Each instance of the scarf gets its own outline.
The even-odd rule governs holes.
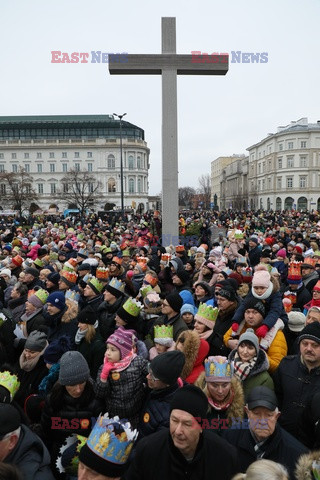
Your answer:
[[[131,363],[137,355],[131,351],[125,358],[120,360],[119,362],[115,362],[113,365],[112,369],[113,371],[117,371],[119,372],[125,370]]]
[[[24,351],[22,353],[19,359],[19,364],[21,369],[27,372],[29,372],[33,370],[37,364],[40,358],[49,344],[47,342],[46,346],[41,352],[37,352],[37,355],[33,358],[29,360],[26,359]]]
[[[75,336],[75,343],[79,345],[85,336],[88,330],[89,329],[81,330],[78,327],[78,329]],[[94,325],[93,325],[96,330],[98,327],[99,322],[97,319]]]
[[[310,303],[310,308],[316,306],[316,307],[320,307],[320,299],[318,300],[316,300],[312,298],[311,302]]]
[[[213,330],[214,329],[210,329],[210,330],[205,331],[199,334],[199,337],[205,340],[212,334]]]
[[[273,289],[273,285],[271,281],[269,285],[269,286],[265,292],[261,295],[260,296],[256,294],[253,287],[252,286],[251,292],[252,290],[252,295],[256,298],[261,300],[265,300],[265,299],[269,298],[272,293]]]
[[[231,404],[234,398],[234,391],[231,386],[231,388],[229,394],[227,398],[223,404],[214,402],[214,401],[209,395],[208,400],[209,404],[216,410],[220,411],[224,411],[228,409]]]
[[[236,376],[239,380],[243,382],[248,376],[249,375],[257,360],[257,355],[252,358],[251,360],[247,361],[242,361],[237,351],[234,358],[234,376]]]

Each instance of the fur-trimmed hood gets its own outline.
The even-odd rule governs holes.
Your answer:
[[[250,378],[268,370],[270,365],[269,366],[269,361],[265,351],[260,348],[258,352],[258,356],[256,362],[253,367],[250,371],[247,377],[248,378]],[[233,349],[235,350],[232,350],[228,357],[230,361],[233,361],[236,353],[238,349]]]
[[[234,396],[233,400],[231,404],[226,411],[230,426],[233,424],[233,420],[238,421],[244,417],[244,411],[245,401],[244,394],[241,382],[237,379],[234,376],[231,380],[231,387],[234,392]],[[195,383],[195,385],[199,387],[204,392],[208,399],[209,393],[207,388],[207,384],[205,378],[205,372],[203,372]],[[209,411],[214,408],[209,405],[207,410]]]
[[[200,344],[200,338],[197,332],[193,330],[186,330],[181,333],[177,339],[176,344],[176,349],[177,351],[177,346],[180,341],[183,345],[183,352],[185,356],[185,363],[180,376],[182,379],[186,379],[192,371],[198,355]]]
[[[320,461],[320,451],[318,450],[317,450],[301,456],[298,461],[297,464],[295,472],[295,476],[296,480],[314,480],[313,473],[312,475],[311,469],[313,461]]]

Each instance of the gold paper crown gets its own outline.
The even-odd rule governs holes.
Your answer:
[[[145,286],[144,286],[140,288],[140,292],[143,298],[146,297],[146,296],[148,293],[153,291],[153,289],[151,285],[147,285]]]
[[[4,372],[0,372],[0,385],[4,387],[9,391],[10,395],[10,403],[11,403],[20,386],[20,381],[19,381],[17,376],[13,374],[12,374],[8,371],[2,371]]]
[[[169,262],[170,261],[172,256],[170,255],[172,254],[165,253],[167,254],[162,254],[161,256],[161,260],[165,262]]]
[[[66,300],[69,299],[71,301],[78,303],[80,298],[80,294],[78,292],[71,290],[67,290],[65,294],[65,298]]]
[[[158,279],[154,277],[149,273],[147,273],[144,278],[143,282],[146,283],[147,283],[153,286],[153,287],[157,285],[158,283]]]
[[[61,270],[60,275],[62,277],[63,277],[72,283],[76,283],[78,276],[74,271]]]
[[[293,279],[297,279],[301,278],[301,262],[292,262],[289,264],[288,271],[288,277],[290,277]]]
[[[78,262],[77,261],[75,258],[70,258],[68,261],[69,264],[74,268],[76,267]]]
[[[107,287],[107,290],[109,286],[110,287],[119,291],[123,293],[125,292],[125,284],[120,280],[119,280],[115,277],[113,277],[110,281]]]
[[[109,272],[107,268],[103,267],[98,267],[96,270],[96,278],[101,279],[108,279],[109,275]]]
[[[234,235],[235,239],[243,239],[244,235],[242,231],[240,230],[235,230],[235,234]]]
[[[184,252],[185,250],[185,249],[184,245],[178,245],[175,247],[175,251],[178,253]]]
[[[149,259],[146,257],[141,256],[137,256],[137,262],[143,265],[146,265],[148,263]]]
[[[134,317],[138,317],[140,313],[141,307],[142,309],[142,304],[138,301],[134,299],[131,297],[129,297],[123,305],[123,309],[132,316]]]
[[[214,307],[205,303],[200,303],[198,311],[195,316],[195,320],[197,320],[203,323],[210,328],[213,328],[215,322],[217,318],[218,314],[219,311],[217,307]]]
[[[117,265],[121,266],[122,262],[122,258],[121,258],[114,256],[111,261],[112,264],[112,262],[117,264]]]
[[[317,262],[317,259],[309,257],[308,257],[303,260],[303,264],[305,264],[309,265],[313,267],[315,267]]]
[[[87,283],[88,286],[93,287],[93,290],[100,294],[102,291],[104,287],[104,284],[97,279],[96,277],[92,276],[88,282]]]
[[[173,325],[155,325],[154,328],[154,339],[173,339]]]
[[[48,299],[49,294],[46,290],[42,289],[40,289],[35,292],[35,296],[44,304],[46,303],[47,297]]]
[[[221,356],[209,356],[205,361],[205,378],[207,382],[215,382],[219,381],[223,382],[230,381],[233,375],[234,368],[232,363],[225,357]]]

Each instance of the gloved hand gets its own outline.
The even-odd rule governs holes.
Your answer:
[[[232,331],[234,332],[237,332],[239,327],[239,324],[235,323],[233,323],[231,329],[232,327]]]
[[[109,362],[106,360],[103,367],[101,372],[100,377],[101,380],[106,381],[112,368],[114,368],[114,363]]]
[[[260,327],[256,329],[255,333],[258,337],[263,338],[264,338],[267,333],[269,330],[269,328],[265,325],[264,325],[260,326]]]

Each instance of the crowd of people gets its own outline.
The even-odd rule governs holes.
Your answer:
[[[117,479],[209,479],[214,475],[220,480],[259,479],[299,480],[320,478],[320,292],[320,217],[317,213],[281,212],[184,212],[179,219],[181,237],[178,245],[161,246],[161,221],[158,213],[137,217],[102,219],[97,216],[59,220],[32,220],[30,225],[20,225],[18,221],[0,223],[0,479],[52,480]]]

